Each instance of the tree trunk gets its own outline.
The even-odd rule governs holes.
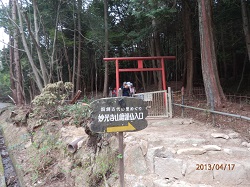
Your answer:
[[[32,79],[30,79],[30,95],[31,93],[30,98],[31,102],[32,101],[38,93],[35,91],[37,91],[34,80]]]
[[[153,34],[154,42],[154,47],[156,56],[161,56],[160,43],[159,32],[157,30],[157,26],[156,21],[154,18],[152,21],[152,25],[154,30]],[[157,71],[158,83],[158,90],[162,90],[162,76],[161,72]],[[159,68],[161,67],[161,63],[160,60],[157,60],[157,67]]]
[[[72,15],[74,22],[74,40],[73,55],[73,70],[72,79],[72,83],[74,86],[75,88],[75,78],[76,72],[75,74],[76,70],[76,26],[75,11],[76,1],[74,0],[73,11],[73,17]],[[74,96],[74,92],[73,90],[72,97],[73,98]]]
[[[10,78],[10,86],[12,94],[12,98],[13,98],[15,102],[17,102],[16,93],[15,85],[14,68],[14,59],[13,54],[14,56],[13,39],[13,33],[11,27],[10,25],[9,31],[10,31],[9,38],[9,62]],[[12,11],[13,5],[13,0],[9,0],[9,6]],[[7,57],[7,52],[5,52],[6,63],[8,62]],[[11,20],[10,22],[9,20],[10,23],[8,24],[11,25]]]
[[[21,11],[19,5],[16,1],[17,0],[14,0],[15,4],[17,8],[19,20],[19,30],[22,40],[23,45],[26,53],[33,72],[35,77],[35,81],[37,85],[40,92],[42,91],[43,85],[39,75],[37,67],[36,67],[32,57],[29,49],[27,43],[24,32],[23,23],[23,21],[21,15]]]
[[[107,0],[104,0],[104,18],[105,34],[105,58],[108,58],[108,41],[109,43],[108,37],[108,33],[109,35],[108,30],[108,5]],[[105,71],[104,78],[103,96],[103,97],[107,97],[108,91],[108,80],[109,82],[108,78],[109,70],[108,62],[104,62]]]
[[[59,76],[60,74],[59,78],[60,76],[60,81],[63,81],[63,62],[62,64],[63,58],[63,53],[62,55],[63,51],[61,50],[59,54],[60,56],[60,60],[57,58],[59,60],[56,60],[60,62],[59,63],[58,65],[59,65],[58,69],[59,71]]]
[[[94,59],[95,69],[95,86],[96,98],[97,96],[98,86],[97,81],[98,83],[98,72],[97,65],[96,52],[95,53]]]
[[[94,54],[91,54],[95,51],[90,50],[90,56],[91,62],[90,67],[91,65],[90,69],[91,73],[89,74],[91,74],[90,79],[90,90],[93,94],[94,88],[94,59],[95,61],[94,57],[95,58]]]
[[[246,45],[247,49],[248,56],[248,60],[250,63],[250,36],[249,21],[248,15],[247,13],[246,2],[245,0],[241,0],[242,16],[243,23],[243,27],[245,38]]]
[[[221,30],[220,28],[221,36],[221,41],[222,45],[221,43],[222,47],[222,56],[223,60],[222,58],[223,64],[223,72],[224,78],[226,81],[228,76],[227,75],[227,70],[228,72],[227,67],[226,54],[225,50],[225,46],[224,35],[223,27],[221,24]]]
[[[159,34],[156,27],[156,21],[157,20],[153,19],[152,24],[155,31],[154,30],[153,36],[154,40],[154,44],[155,56],[161,56],[160,43]],[[162,75],[160,71],[157,71],[158,84],[158,90],[161,90],[162,88]],[[157,67],[160,68],[161,66],[160,60],[156,60]]]
[[[14,53],[14,49],[13,47],[9,47],[9,51],[10,63],[9,61],[10,65],[9,63],[10,75],[10,84],[12,93],[12,97],[15,101],[16,102],[17,102],[16,93],[15,84],[14,69],[14,56],[13,58]],[[13,40],[11,36],[11,35],[9,36],[10,46],[13,46]],[[7,61],[7,53],[6,55],[6,63]]]
[[[184,0],[183,3],[183,12],[184,10],[183,17],[184,31],[185,49],[185,53],[186,69],[184,74],[186,74],[186,77],[183,78],[186,79],[186,92],[189,97],[192,96],[193,88],[193,59],[194,61],[193,54],[193,41],[192,30],[191,15],[191,11],[190,6],[187,0]]]
[[[76,90],[77,92],[80,88],[80,84],[81,70],[81,14],[82,4],[82,0],[78,0],[78,58],[77,69],[77,73],[76,77],[77,76],[76,86]]]
[[[155,45],[154,39],[155,38],[151,37],[150,44],[150,55],[152,56],[156,56],[155,53],[154,47]],[[153,75],[154,85],[157,85],[157,72],[156,71],[152,71]],[[155,60],[152,60],[153,69],[154,68],[156,68],[156,64]]]
[[[244,78],[244,74],[246,66],[247,58],[247,54],[244,61],[242,72],[241,74],[241,78],[237,88],[237,92],[236,90],[237,94],[239,91]]]
[[[213,29],[212,20],[212,0],[198,0],[199,18],[200,43],[201,47],[201,54],[202,72],[204,84],[207,100],[207,104],[212,108],[221,106],[223,100],[226,100],[222,89],[220,83],[217,67],[217,61],[215,52],[214,41]]]
[[[53,40],[52,53],[50,59],[50,70],[49,81],[47,82],[51,82],[52,79],[53,81],[53,76],[52,78],[53,73],[54,57],[56,49],[56,44],[58,25],[59,17],[60,3],[61,3],[60,1],[57,8],[56,17],[55,23],[54,36]]]
[[[230,57],[233,69],[232,71],[232,75],[231,76],[233,77],[233,81],[234,80],[238,79],[236,78],[237,76],[237,68],[236,63],[237,65],[236,58],[236,52],[235,54],[236,49],[235,45],[232,45],[230,47],[231,51],[229,52],[231,52],[231,56]],[[234,44],[235,40],[235,37],[234,24],[232,20],[230,23],[230,42],[233,44]]]
[[[13,36],[14,42],[14,56],[13,54],[14,59],[14,61],[13,59],[15,65],[14,70],[15,74],[15,79],[16,97],[17,100],[16,101],[17,105],[21,105],[24,104],[24,98],[22,92],[23,94],[23,89],[22,82],[23,84],[22,77],[21,66],[20,61],[18,47],[19,47],[18,42],[18,28],[14,28]],[[17,13],[15,4],[15,0],[13,0],[12,3],[12,18],[14,22],[17,22]]]
[[[147,86],[145,82],[144,72],[142,71],[140,71],[142,83],[142,87],[144,92],[146,92],[147,88]],[[142,56],[141,51],[139,51],[138,55],[141,56]],[[139,87],[138,90],[141,90]]]
[[[66,63],[67,61],[68,75],[69,75],[68,80],[70,83],[72,80],[72,74],[70,64],[68,53],[64,38],[64,36],[62,36],[62,38],[64,46],[64,52]]]
[[[45,86],[48,82],[47,70],[43,59],[42,54],[41,47],[40,49],[39,43],[37,43],[35,36],[34,36],[32,31],[31,30],[30,20],[29,22],[28,17],[26,13],[24,16],[26,21],[27,27],[30,35],[29,35],[34,43],[36,48],[39,61],[41,70],[42,72],[42,76],[44,84]],[[32,47],[32,43],[30,47],[30,48],[32,54],[33,45]]]
[[[135,81],[134,86],[136,90],[139,88],[139,83],[138,78],[139,80],[137,73],[138,72],[134,72],[135,79],[133,80]]]
[[[33,0],[34,19],[35,32],[35,36],[33,39],[33,33],[31,32],[31,28],[29,25],[29,29],[32,39],[36,41],[34,42],[36,47],[39,61],[41,70],[42,71],[42,75],[44,83],[44,85],[48,84],[48,75],[45,63],[43,58],[41,49],[39,43],[40,45],[39,36],[39,30],[37,16],[37,12],[38,8],[36,0]],[[28,24],[28,19],[27,22]]]

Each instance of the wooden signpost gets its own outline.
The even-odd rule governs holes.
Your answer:
[[[124,161],[123,138],[123,132],[129,132],[138,131],[143,129],[147,127],[147,122],[145,118],[147,117],[148,113],[146,106],[143,100],[138,98],[128,97],[115,97],[110,98],[104,98],[93,101],[90,105],[92,112],[91,114],[92,122],[90,126],[90,129],[92,132],[101,133],[119,132],[119,153],[122,157],[120,159],[119,163],[120,171],[119,169],[120,181],[120,187],[124,187]]]

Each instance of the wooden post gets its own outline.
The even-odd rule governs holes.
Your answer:
[[[80,96],[82,91],[80,90],[78,90],[76,94],[72,100],[71,100],[70,104],[74,104]]]
[[[168,106],[169,98],[168,100],[167,90],[165,90],[164,95],[165,102],[166,116],[169,117],[169,110]]]
[[[184,87],[182,87],[181,92],[181,97],[182,103],[180,104],[184,105]],[[181,115],[183,119],[184,116],[184,107],[182,105],[182,114]]]
[[[118,158],[119,160],[119,171],[120,187],[125,187],[124,172],[125,174],[124,159],[123,134],[123,132],[132,132],[141,130],[147,127],[148,124],[146,118],[148,115],[147,107],[146,103],[142,100],[138,98],[130,97],[116,97],[112,98],[104,98],[96,100],[90,103],[90,107],[92,111],[91,114],[91,118],[92,120],[88,127],[91,132],[98,133],[114,133],[118,132],[119,150]],[[125,111],[120,109],[126,109],[128,108],[131,112],[127,114],[134,114],[135,117],[118,121],[110,120],[112,119],[111,115],[115,115],[118,116]],[[106,115],[109,120],[105,120]],[[109,110],[114,107],[114,110]]]
[[[169,107],[169,113],[171,119],[173,114],[172,111],[172,100],[171,93],[171,89],[172,88],[168,87],[168,99],[169,103],[168,101]]]
[[[123,142],[123,132],[119,132],[119,155],[121,155],[121,157],[119,159],[119,169],[120,183],[120,187],[125,187],[124,182],[124,157]]]

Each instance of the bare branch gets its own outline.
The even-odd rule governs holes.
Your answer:
[[[21,51],[25,52],[25,50],[17,48],[16,48],[12,45],[8,44],[10,43],[5,43],[5,42],[0,40],[0,42],[6,45],[8,45],[8,46],[18,50]]]

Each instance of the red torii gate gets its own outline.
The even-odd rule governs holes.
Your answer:
[[[119,73],[122,72],[130,72],[149,71],[161,71],[162,77],[163,90],[166,90],[166,82],[165,73],[164,60],[174,60],[177,58],[174,56],[157,56],[153,57],[118,57],[108,58],[104,58],[104,61],[115,61],[116,67],[116,90],[118,94],[119,86]],[[125,61],[125,60],[129,61],[136,60],[138,65],[138,68],[132,68],[120,69],[119,66],[119,61]],[[159,68],[144,68],[143,65],[143,61],[145,60],[160,60],[161,64],[161,67]]]

